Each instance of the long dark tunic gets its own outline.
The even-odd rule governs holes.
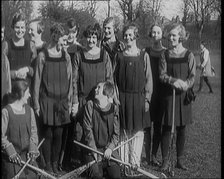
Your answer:
[[[109,148],[112,150],[115,148],[118,143],[119,139],[119,135],[120,127],[118,117],[118,111],[115,110],[115,106],[111,103],[110,108],[104,111],[97,106],[96,105],[93,101],[88,101],[85,107],[84,117],[83,122],[84,138],[85,144],[94,149],[101,150],[99,151],[103,152],[107,149],[105,148]],[[112,155],[117,158],[118,158],[118,150],[115,150]]]
[[[151,99],[150,108],[150,116],[152,121],[158,121],[162,118],[160,116],[161,112],[160,110],[161,106],[161,88],[162,88],[160,79],[159,78],[159,62],[161,54],[164,53],[165,49],[159,50],[161,51],[156,51],[149,47],[150,48],[146,48],[146,52],[149,54],[151,67],[153,83],[153,91]]]
[[[67,73],[67,62],[65,57],[65,53],[66,52],[62,51],[62,57],[60,58],[54,58],[49,56],[47,49],[45,49],[46,61],[43,69],[42,78],[40,89],[40,109],[41,113],[43,116],[43,123],[46,125],[54,126],[58,126],[69,123],[70,122],[69,113],[68,97],[69,89],[69,81]]]
[[[27,105],[25,105],[25,111],[27,111],[23,114],[15,114],[12,109],[10,105],[8,105],[5,107],[8,112],[8,119],[9,117],[8,125],[6,133],[7,139],[9,142],[13,144],[13,146],[7,147],[6,151],[8,155],[12,155],[15,151],[20,155],[23,161],[27,161],[27,156],[26,156],[30,149],[30,139],[32,134],[31,131],[31,108]],[[21,168],[19,165],[11,163],[5,155],[4,155],[2,161],[3,163],[2,168],[3,166],[3,178],[8,179],[10,179],[16,175]],[[20,178],[29,178],[34,179],[32,178],[37,178],[37,175],[33,172],[29,170],[25,169],[23,173],[21,174]],[[37,167],[36,163],[35,164]]]
[[[33,60],[37,57],[37,53],[33,42],[28,41],[30,40],[25,40],[24,45],[25,46],[15,46],[12,39],[10,39],[7,44],[8,45],[8,49],[7,53],[10,65],[11,77],[14,81],[15,78],[16,80],[15,71],[23,67],[27,66],[29,69],[27,80],[30,82],[34,72],[31,64]]]
[[[151,98],[152,89],[151,70],[149,59],[147,63],[145,63],[145,52],[142,50],[138,56],[127,56],[122,53],[118,54],[116,74],[116,79],[119,92],[119,97],[121,105],[121,111],[120,109],[121,117],[121,128],[130,131],[135,132],[139,130],[143,130],[145,127],[149,127],[151,122],[150,121],[150,117],[149,112],[145,113],[145,103],[146,101],[150,102]]]
[[[100,82],[108,80],[112,81],[113,77],[112,76],[112,70],[111,63],[109,57],[109,56],[105,50],[101,50],[100,53],[99,57],[94,59],[89,59],[85,57],[83,50],[80,50],[76,55],[74,60],[73,67],[73,91],[74,95],[73,104],[77,104],[79,101],[79,108],[82,108],[83,105],[85,105],[87,100],[89,99],[93,99],[96,85]]]
[[[186,81],[191,88],[194,82],[195,72],[195,65],[196,67],[195,60],[193,55],[190,51],[186,50],[184,53],[184,56],[178,58],[170,57],[169,52],[170,51],[166,50],[164,55],[165,55],[163,59],[162,58],[160,66],[161,68],[161,78],[164,83],[162,89],[162,105],[163,111],[161,111],[163,116],[163,124],[166,125],[172,125],[172,93],[173,89],[171,85],[176,79],[183,79],[181,80]],[[186,93],[186,92],[176,89],[175,106],[175,125],[178,126],[184,126],[184,125],[192,123],[192,106],[190,102],[190,104],[186,104],[185,105],[184,100]],[[170,80],[166,80],[170,78]]]

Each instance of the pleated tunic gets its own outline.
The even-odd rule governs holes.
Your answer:
[[[34,90],[34,109],[40,109],[40,113],[43,119],[43,124],[51,126],[59,126],[70,123],[69,109],[71,105],[72,84],[71,73],[72,72],[71,67],[71,63],[69,55],[64,50],[61,57],[50,57],[46,48],[44,51],[39,54],[38,57],[35,75]]]
[[[27,66],[29,69],[28,76],[27,78],[28,82],[31,82],[32,78],[34,73],[32,65],[31,65],[33,61],[37,56],[36,48],[35,47],[34,43],[28,40],[25,40],[24,45],[25,46],[15,46],[12,39],[10,39],[7,44],[8,47],[7,54],[9,60],[10,66],[11,76],[12,80],[16,80],[15,71],[23,67]]]
[[[145,127],[149,127],[151,122],[149,112],[145,112],[145,103],[147,100],[150,104],[153,85],[152,84],[151,68],[148,54],[141,50],[137,56],[128,56],[123,53],[118,53],[117,65],[116,74],[116,80],[119,92],[119,97],[121,105],[120,112],[121,116],[121,128],[131,132],[135,132],[144,129]]]
[[[194,82],[195,72],[196,66],[195,59],[193,53],[187,50],[185,50],[184,55],[181,57],[171,57],[169,54],[169,50],[165,50],[164,57],[161,61],[162,64],[160,64],[161,72],[161,78],[163,83],[162,92],[162,108],[163,110],[161,111],[163,119],[163,124],[171,126],[172,124],[172,99],[173,89],[171,85],[166,79],[170,78],[170,83],[172,83],[178,79],[182,79],[183,81],[187,81],[189,87],[192,87]],[[178,126],[183,126],[192,123],[192,104],[186,104],[185,101],[186,92],[176,89],[175,104],[175,125]]]
[[[152,73],[153,85],[153,91],[151,99],[150,108],[150,113],[151,121],[158,121],[158,123],[161,119],[161,110],[160,112],[161,104],[161,82],[159,78],[159,62],[161,54],[164,53],[165,49],[159,50],[160,51],[153,50],[153,49],[149,47],[150,48],[146,48],[146,52],[149,54],[150,58],[151,69]]]
[[[101,49],[100,52],[100,56],[99,54],[94,57],[90,58],[86,58],[83,50],[79,50],[79,51],[74,58],[73,69],[73,90],[74,96],[73,103],[75,104],[79,102],[79,108],[82,108],[86,103],[89,99],[93,99],[94,98],[95,90],[96,85],[100,82],[102,82],[108,80],[112,81],[113,80],[111,63],[109,57],[109,56],[106,51]]]
[[[2,138],[2,145],[7,147],[5,149],[7,156],[10,156],[16,152],[20,155],[23,161],[27,161],[27,153],[35,149],[36,152],[37,148],[37,142],[38,144],[37,131],[34,116],[34,114],[31,108],[27,105],[25,105],[25,113],[23,114],[16,114],[13,110],[10,105],[7,105],[3,110],[3,115],[4,121],[2,125],[4,132],[6,127],[5,125],[5,121],[8,121],[7,126],[6,133],[3,133]],[[16,175],[18,173],[21,168],[22,167],[16,164],[12,163],[11,163],[6,155],[3,155],[2,163],[3,171],[2,169],[4,179],[10,179]],[[37,178],[37,175],[33,171],[26,169],[22,173],[20,177],[22,179],[31,178],[29,179]],[[37,166],[36,162],[32,164],[34,164]],[[6,136],[8,137],[6,139],[5,136]],[[35,125],[35,129],[33,128]],[[31,120],[32,117],[32,122]],[[35,133],[32,132],[34,131]]]

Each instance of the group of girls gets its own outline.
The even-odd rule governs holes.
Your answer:
[[[29,29],[30,41],[24,38],[26,30],[26,19],[22,13],[14,15],[12,22],[13,36],[8,41],[2,40],[2,55],[10,67],[10,73],[8,72],[10,78],[8,88],[3,91],[6,95],[10,92],[7,105],[2,106],[2,148],[6,156],[3,162],[5,169],[4,178],[13,178],[20,168],[21,161],[30,157],[35,160],[40,154],[39,167],[43,167],[47,172],[61,175],[60,167],[71,166],[74,159],[82,161],[80,148],[73,143],[74,139],[87,144],[83,122],[85,107],[88,101],[94,99],[96,86],[101,82],[110,81],[114,86],[113,102],[119,111],[120,139],[121,143],[133,137],[135,138],[120,148],[120,156],[123,161],[140,166],[143,144],[145,145],[147,165],[161,165],[156,155],[161,141],[162,157],[161,170],[167,170],[169,165],[168,154],[172,121],[172,89],[176,89],[175,108],[175,122],[177,137],[176,141],[177,153],[177,168],[187,169],[184,163],[185,127],[191,123],[191,103],[184,103],[187,91],[194,85],[196,65],[193,53],[183,47],[183,42],[188,39],[188,34],[182,24],[171,24],[168,29],[168,38],[170,45],[168,49],[162,46],[161,40],[163,35],[163,28],[155,23],[150,29],[149,35],[153,45],[145,49],[140,49],[137,45],[139,30],[136,24],[131,23],[124,26],[122,35],[124,40],[118,40],[116,33],[118,29],[117,19],[113,17],[107,17],[103,24],[103,37],[101,41],[101,27],[97,24],[87,26],[83,33],[86,43],[85,47],[77,42],[79,27],[74,19],[68,19],[67,26],[68,32],[66,44],[64,40],[66,32],[62,24],[54,23],[50,28],[50,41],[46,43],[41,38],[44,27],[41,21],[35,20],[29,22]],[[38,140],[45,139],[41,147],[37,148]],[[24,171],[24,177],[33,172]],[[151,135],[152,126],[154,132],[151,143]],[[31,92],[31,100],[28,99]]]

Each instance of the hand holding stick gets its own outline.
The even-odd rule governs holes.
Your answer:
[[[139,172],[146,176],[148,176],[148,177],[156,179],[160,177],[158,177],[148,172],[143,170],[137,166],[134,166],[129,163],[124,162],[113,157],[110,158],[111,160],[116,162],[130,167],[130,168]],[[85,148],[98,154],[102,156],[104,155],[103,153],[97,150],[93,149],[90,147],[83,144],[79,142],[74,140],[74,144],[75,143]]]
[[[27,165],[28,165],[32,158],[29,158],[22,168],[20,170],[13,178],[14,179],[18,179],[19,177],[22,173]],[[39,148],[42,144],[44,142],[45,138],[44,137],[40,143],[39,143],[38,148],[39,150]]]
[[[101,162],[99,161],[94,160],[90,162],[86,164],[85,164],[82,166],[60,177],[60,179],[68,179],[76,177],[80,175],[81,174],[90,167],[97,162]],[[136,135],[131,138],[127,140],[113,149],[113,151],[117,150],[118,149],[124,145],[125,144],[129,142],[135,138],[136,136]]]

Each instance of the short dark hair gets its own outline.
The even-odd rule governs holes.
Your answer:
[[[11,28],[14,29],[15,24],[20,21],[25,21],[26,24],[26,21],[25,14],[21,12],[17,13],[13,16],[13,17],[11,25]]]
[[[112,98],[114,94],[114,87],[113,83],[112,83],[108,81],[106,81],[105,83],[104,81],[103,91],[103,95],[108,96],[106,97],[111,97]]]
[[[79,30],[79,25],[75,19],[73,18],[69,18],[67,22],[67,25],[69,29],[74,29],[72,28],[76,27],[77,34],[78,36]]]
[[[23,97],[25,92],[28,88],[29,87],[29,83],[26,80],[22,79],[18,79],[20,80],[15,80],[17,81],[13,82],[12,88],[12,91],[10,95],[10,102],[15,102],[13,101],[19,100]]]
[[[63,36],[65,33],[65,31],[63,27],[60,23],[55,23],[51,26],[50,30],[51,36],[53,33],[60,34],[58,35]]]
[[[199,42],[201,43],[200,44],[204,45],[205,46],[208,44],[203,40]]]
[[[43,21],[40,19],[34,19],[30,21],[29,20],[29,24],[34,23],[32,22],[37,22],[37,33],[40,34],[43,32],[45,27]]]
[[[99,24],[97,22],[95,25],[91,25],[87,26],[86,30],[83,32],[84,37],[86,38],[91,35],[96,35],[97,36],[97,40],[100,40],[101,38],[101,29]]]
[[[184,41],[188,40],[188,39],[190,35],[191,34],[187,31],[186,30],[184,26],[180,23],[170,23],[172,24],[168,25],[168,34],[174,29],[178,29],[179,31],[179,36],[180,36],[179,40],[180,42],[184,42]]]

